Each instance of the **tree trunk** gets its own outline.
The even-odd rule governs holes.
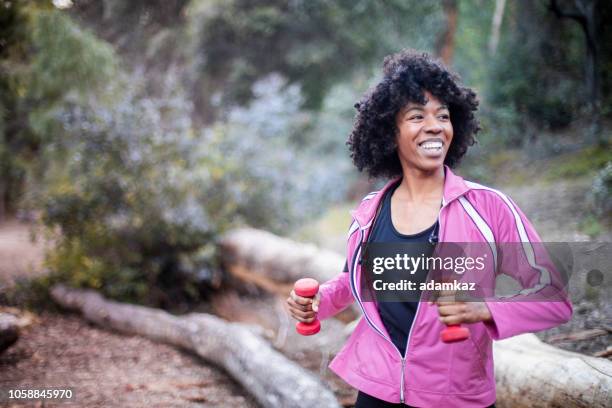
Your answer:
[[[549,9],[559,18],[566,18],[574,20],[580,25],[585,37],[586,53],[584,66],[585,70],[586,85],[588,92],[590,112],[591,114],[591,126],[589,130],[589,135],[591,140],[605,146],[606,141],[601,128],[601,98],[599,40],[597,27],[598,23],[598,17],[596,4],[597,0],[574,0],[575,8],[566,10],[562,9],[557,0],[550,0]]]
[[[241,228],[226,233],[219,242],[219,251],[224,269],[242,283],[250,284],[266,291],[283,297],[287,297],[292,288],[293,283],[299,279],[306,277],[313,278],[322,283],[334,277],[343,270],[345,258],[332,251],[319,248],[312,244],[299,243],[290,239],[283,238],[266,231],[250,228]],[[360,314],[358,307],[355,303],[344,312],[337,317],[344,321],[353,319]]]
[[[291,284],[301,278],[310,277],[322,282],[327,281],[342,271],[344,264],[344,258],[337,253],[319,248],[312,244],[299,243],[289,239],[280,237],[265,231],[248,228],[243,228],[231,231],[223,236],[219,243],[221,256],[224,266],[240,275],[247,269],[249,274],[256,275],[260,278],[271,282]]]
[[[608,407],[612,397],[612,362],[606,359],[587,356],[573,352],[565,351],[542,342],[533,334],[527,334],[494,343],[494,355],[497,392],[497,406],[502,407],[584,407],[601,408]]]
[[[178,318],[163,311],[135,305],[124,304],[106,300],[96,292],[71,289],[61,285],[55,285],[50,292],[55,302],[68,309],[81,312],[86,319],[101,326],[127,333],[140,335],[186,349],[223,368],[256,398],[259,404],[266,407],[339,407],[334,395],[317,377],[272,349],[267,342],[243,325],[234,323],[229,323],[215,316],[195,312]]]
[[[506,0],[496,0],[496,5],[492,22],[491,28],[491,32],[489,44],[489,55],[495,55],[498,47],[501,29],[505,7]]]
[[[5,313],[0,313],[0,354],[16,342],[19,336],[19,329],[18,318],[11,314]]]
[[[604,139],[602,134],[601,113],[601,99],[599,42],[597,30],[596,2],[584,0],[575,2],[585,17],[585,23],[583,27],[585,34],[586,47],[587,51],[586,60],[586,69],[587,87],[589,90],[589,96],[591,104],[592,124],[591,123],[590,135],[593,141],[603,145]]]
[[[452,64],[455,44],[455,36],[457,25],[458,13],[457,0],[443,0],[442,3],[446,21],[446,26],[438,39],[436,49],[436,53],[448,67]]]

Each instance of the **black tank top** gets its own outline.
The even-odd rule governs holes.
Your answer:
[[[435,244],[437,240],[437,221],[431,226],[425,230],[415,234],[408,235],[399,233],[393,225],[391,215],[391,196],[399,185],[399,183],[387,191],[383,199],[381,208],[367,242],[387,243]],[[403,356],[405,352],[409,333],[414,320],[419,302],[390,302],[378,301],[378,310],[382,321],[392,340]],[[422,254],[427,257],[433,253],[434,245],[407,245],[405,252],[409,257],[417,257]],[[408,278],[414,280],[424,280],[426,276],[398,276],[397,278]]]

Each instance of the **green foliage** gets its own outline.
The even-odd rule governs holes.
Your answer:
[[[2,111],[0,126],[0,179],[0,196],[10,210],[23,194],[26,175],[40,165],[38,161],[38,153],[50,139],[57,136],[59,130],[53,117],[54,111],[68,98],[74,99],[83,98],[107,82],[114,76],[117,64],[112,47],[96,38],[93,34],[81,28],[60,12],[46,6],[41,2],[30,5],[26,3],[9,2],[10,7],[5,10],[3,15],[8,25],[3,31],[6,40],[1,55],[2,68],[7,74],[0,77],[0,107]]]
[[[584,218],[580,220],[578,227],[582,233],[586,234],[589,238],[593,239],[599,236],[604,230],[604,228],[601,221],[598,217],[593,214],[587,214]]]
[[[189,117],[190,105],[175,83],[168,84],[166,92],[161,98],[151,98],[132,76],[109,85],[105,93],[115,95],[109,102],[104,98],[91,98],[85,103],[67,105],[55,115],[62,128],[62,136],[47,145],[44,155],[50,165],[42,184],[44,188],[30,199],[43,209],[44,221],[51,228],[59,227],[61,233],[60,244],[48,260],[48,267],[55,272],[55,278],[77,286],[92,287],[111,297],[166,307],[175,307],[183,302],[197,301],[203,292],[218,280],[214,248],[215,239],[227,229],[244,223],[282,233],[299,221],[307,219],[321,206],[344,190],[337,185],[343,175],[323,178],[322,173],[331,169],[310,162],[310,154],[287,143],[289,133],[301,124],[291,119],[299,106],[299,93],[271,80],[255,90],[260,96],[249,107],[235,109],[229,113],[230,120],[197,133]]]
[[[134,52],[144,48],[156,32],[169,28],[174,28],[182,22],[185,8],[190,0],[79,0],[73,2],[72,6],[68,11],[89,27],[93,27],[101,38],[113,43],[121,54]],[[128,64],[135,61],[126,61]]]
[[[486,184],[503,185],[523,185],[531,183],[535,180],[546,182],[552,182],[564,180],[592,178],[599,174],[605,174],[604,168],[612,159],[612,154],[608,149],[595,146],[589,146],[580,150],[541,157],[535,160],[523,149],[515,148],[484,149],[479,146],[473,146],[462,165],[462,173],[471,179],[477,180]]]
[[[519,1],[508,3],[508,25],[512,25],[503,32],[498,55],[491,63],[491,73],[487,96],[489,101],[496,107],[511,107],[516,120],[520,126],[515,140],[507,140],[511,143],[521,142],[527,126],[530,122],[541,129],[559,129],[567,126],[582,114],[585,103],[585,97],[583,77],[583,36],[577,24],[571,21],[558,19],[540,2]],[[495,122],[499,117],[495,116],[491,119]]]
[[[50,165],[41,190],[30,199],[44,209],[44,222],[51,227],[60,227],[61,235],[59,247],[48,259],[48,267],[71,284],[99,289],[106,295],[124,300],[170,305],[173,300],[158,290],[162,282],[177,266],[179,255],[185,252],[194,252],[211,238],[212,228],[199,201],[206,190],[199,184],[209,181],[183,178],[181,173],[191,166],[187,152],[194,147],[193,138],[181,144],[177,139],[189,135],[189,124],[181,111],[188,108],[180,97],[169,96],[163,100],[142,99],[133,88],[123,93],[118,85],[127,87],[127,83],[118,83],[106,92],[117,96],[112,102],[91,98],[87,104],[66,106],[56,114],[56,120],[63,125],[63,137],[49,143],[43,153]],[[185,281],[178,273],[171,288],[181,293]]]
[[[220,281],[213,244],[221,232],[244,223],[283,234],[310,220],[329,203],[340,200],[350,180],[350,161],[343,143],[350,131],[357,97],[380,78],[381,57],[407,46],[430,51],[445,23],[440,2],[371,1],[181,0],[155,1],[80,0],[68,11],[55,10],[48,2],[6,2],[0,16],[0,194],[5,202],[26,196],[25,204],[42,212],[44,223],[60,233],[55,251],[49,254],[46,266],[54,272],[34,283],[33,294],[57,281],[94,288],[113,298],[169,307],[200,298],[202,289],[213,287]],[[470,171],[485,183],[494,178],[493,167],[516,182],[529,180],[540,170],[554,178],[590,175],[611,159],[601,148],[551,159],[550,152],[561,152],[551,134],[580,118],[585,105],[583,70],[584,37],[575,22],[558,20],[545,9],[545,2],[509,1],[497,56],[486,53],[494,4],[486,0],[460,1],[454,67],[482,96],[483,134],[480,145],[469,154]],[[542,139],[550,172],[515,149],[527,140]],[[603,77],[604,105],[609,99],[609,81]],[[609,53],[601,53],[603,67],[609,66]]]
[[[25,173],[25,165],[16,153],[20,153],[23,149],[17,140],[21,136],[24,119],[19,117],[20,110],[18,106],[26,84],[19,70],[27,63],[28,27],[28,17],[23,3],[9,1],[4,3],[0,13],[0,154],[0,207],[10,211],[14,209],[14,203],[21,193],[23,187],[22,183]]]
[[[585,149],[573,154],[566,154],[556,159],[551,163],[549,171],[545,179],[551,180],[580,177],[592,175],[606,165],[612,158],[612,154],[609,149],[593,146]]]
[[[393,1],[381,2],[361,0],[332,2],[320,0],[301,2],[280,2],[273,0],[237,0],[228,2],[194,1],[190,9],[191,20],[199,27],[200,43],[198,51],[204,58],[200,71],[207,80],[200,83],[203,92],[221,91],[222,104],[245,103],[253,97],[251,85],[259,79],[277,71],[293,83],[300,83],[304,96],[304,107],[319,109],[325,95],[334,83],[348,79],[353,72],[369,68],[373,63],[378,64],[384,55],[407,46],[430,49],[440,23],[440,7],[437,3]]]
[[[481,91],[485,89],[489,73],[491,58],[487,51],[491,21],[496,2],[485,0],[458,1],[458,18],[455,39],[455,50],[452,68],[461,74],[464,83]]]
[[[50,255],[46,261],[47,266],[54,271],[53,277],[58,281],[76,287],[85,287],[99,290],[103,289],[104,293],[113,298],[129,301],[142,300],[149,290],[146,284],[146,276],[142,270],[135,269],[124,266],[120,268],[106,257],[95,257],[88,255],[92,250],[92,245],[97,245],[100,250],[105,238],[101,230],[86,235],[80,239],[64,239],[60,244]],[[113,246],[109,241],[104,244]],[[88,248],[83,247],[88,244]]]
[[[75,25],[68,16],[56,11],[42,11],[34,14],[33,19],[32,45],[34,49],[30,67],[28,96],[35,100],[55,101],[72,91],[87,92],[98,86],[107,82],[115,73],[116,69],[113,49],[110,45],[97,39],[93,34]]]

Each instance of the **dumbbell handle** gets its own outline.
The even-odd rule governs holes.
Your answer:
[[[315,279],[309,278],[304,278],[295,282],[294,287],[294,291],[298,296],[312,298],[318,293],[319,287],[319,283]],[[320,330],[320,322],[315,316],[315,320],[309,323],[301,322],[296,322],[296,330],[299,334],[307,336],[317,334]]]
[[[461,326],[461,324],[450,324],[440,332],[440,338],[443,342],[448,343],[463,341],[469,338],[470,334],[469,329]],[[448,282],[451,280],[443,279],[442,282]]]

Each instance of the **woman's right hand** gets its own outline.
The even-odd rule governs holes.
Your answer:
[[[293,289],[286,301],[291,315],[293,318],[301,322],[309,323],[315,320],[320,300],[320,296],[318,292],[313,299],[296,295]]]

